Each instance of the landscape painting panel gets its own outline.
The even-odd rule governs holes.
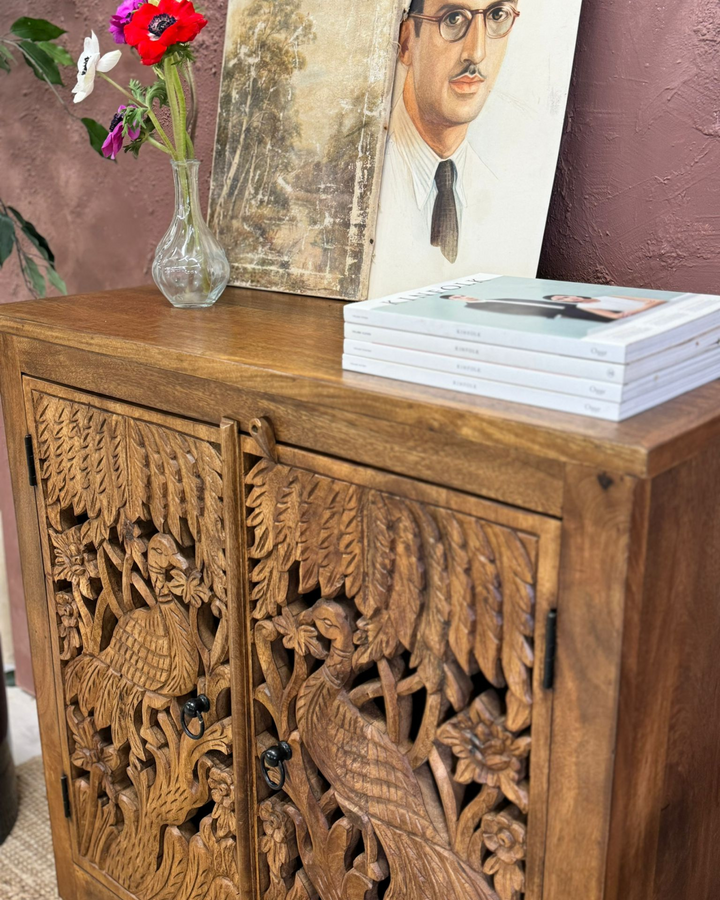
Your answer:
[[[232,267],[231,284],[350,299],[363,299],[367,294],[371,252],[396,55],[395,37],[403,14],[401,0],[230,0],[210,201],[210,221],[227,252]]]

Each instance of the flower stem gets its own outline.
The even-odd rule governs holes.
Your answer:
[[[146,110],[147,114],[166,148],[168,153],[174,158],[178,158],[175,149],[161,125],[155,113],[152,108],[138,99],[112,79],[104,73],[97,73],[109,83],[133,102],[133,104]]]
[[[179,99],[176,90],[175,75],[172,64],[166,59],[163,64],[163,72],[171,114],[175,147],[175,158],[180,161],[186,158],[184,137],[181,119],[181,111]]]
[[[189,139],[187,131],[187,110],[185,97],[178,66],[172,67],[176,92],[176,96],[179,108],[180,116],[180,126],[181,136],[183,143],[184,156],[188,156],[188,141]]]
[[[146,105],[140,102],[127,90],[121,86],[106,74],[106,73],[100,72],[95,73],[100,76],[119,91],[132,100],[136,104],[142,106]]]
[[[192,67],[190,63],[186,62],[183,71],[189,90],[189,111],[188,134],[192,143],[195,138],[198,113],[198,104],[194,76]]]
[[[158,141],[151,137],[147,137],[146,142],[155,147],[164,153],[168,155],[173,155],[170,150]]]

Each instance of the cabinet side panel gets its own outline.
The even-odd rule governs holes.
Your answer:
[[[605,864],[609,825],[621,653],[623,614],[626,592],[632,590],[637,571],[630,565],[635,533],[644,533],[645,484],[628,477],[575,466],[567,471],[561,555],[557,655],[551,753],[547,851],[545,866],[545,900],[599,900],[603,897]]]
[[[720,579],[720,518],[717,513],[720,490],[720,455],[716,446],[653,481],[646,578],[642,606],[632,641],[625,641],[621,714],[619,720],[617,769],[612,830],[625,837],[610,844],[607,900],[678,900],[683,897],[709,900],[720,894],[720,876],[716,849],[720,827],[720,607],[717,596]],[[625,628],[628,640],[632,634],[629,622]]]

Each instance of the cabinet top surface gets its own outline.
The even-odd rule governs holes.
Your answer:
[[[0,306],[0,332],[86,350],[158,368],[241,386],[252,376],[254,390],[261,375],[262,392],[436,431],[446,430],[476,442],[498,444],[560,460],[602,466],[643,476],[656,474],[692,455],[720,434],[720,381],[714,382],[619,424],[342,371],[343,302],[235,288],[228,289],[213,308],[204,310],[176,310],[170,306],[153,286],[17,303]]]

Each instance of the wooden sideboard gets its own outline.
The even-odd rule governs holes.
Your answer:
[[[4,306],[0,311],[1,386],[18,523],[59,888],[63,900],[314,900],[710,900],[720,895],[716,840],[720,825],[720,382],[618,425],[341,372],[342,303],[230,289],[210,311],[175,311],[151,287]]]

